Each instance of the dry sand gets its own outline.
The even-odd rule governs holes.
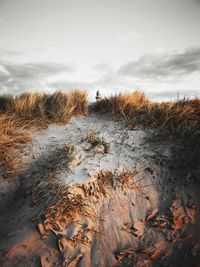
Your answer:
[[[1,214],[0,221],[0,227],[1,242],[0,246],[1,266],[44,266],[88,266],[173,266],[200,266],[200,227],[199,208],[200,204],[199,183],[199,166],[194,165],[192,171],[186,164],[189,156],[186,148],[170,141],[166,135],[155,130],[145,130],[141,129],[129,130],[125,127],[125,122],[111,118],[106,115],[93,113],[88,116],[72,118],[68,125],[50,125],[47,130],[33,131],[33,144],[24,150],[24,164],[26,171],[12,201],[7,204]]]

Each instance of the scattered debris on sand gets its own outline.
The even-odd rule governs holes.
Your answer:
[[[94,112],[86,117],[72,118],[67,126],[52,125],[45,129],[33,132],[33,145],[24,149],[24,163],[28,169],[23,178],[22,183],[14,198],[1,214],[1,227],[0,231],[1,241],[0,255],[1,257],[0,266],[12,267],[17,266],[45,267],[56,266],[99,266],[134,266],[138,267],[147,266],[185,266],[197,267],[200,262],[200,218],[199,169],[198,165],[190,171],[187,163],[188,148],[172,142],[167,142],[167,136],[156,130],[127,129],[122,120],[117,120]]]

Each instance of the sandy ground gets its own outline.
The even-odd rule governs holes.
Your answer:
[[[199,182],[199,171],[198,166],[194,165],[193,170],[185,164],[188,158],[187,149],[181,145],[175,144],[164,134],[154,130],[146,130],[140,129],[130,130],[126,127],[125,122],[92,112],[89,116],[72,118],[68,125],[50,125],[47,130],[33,131],[33,144],[24,150],[24,164],[26,171],[12,201],[8,203],[1,214],[0,221],[0,246],[1,266],[128,266],[200,266],[200,224],[199,211],[200,205]]]

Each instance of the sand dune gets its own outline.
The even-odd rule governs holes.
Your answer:
[[[188,148],[169,140],[167,133],[162,133],[157,130],[128,129],[123,121],[93,112],[87,116],[72,118],[68,125],[50,125],[48,129],[32,132],[33,138],[33,143],[23,151],[24,155],[23,159],[26,172],[13,200],[9,203],[1,214],[1,250],[1,266],[88,266],[198,266],[200,261],[199,210],[200,196],[198,188],[199,182],[198,177],[199,173],[198,166],[189,173],[185,163],[187,159]]]

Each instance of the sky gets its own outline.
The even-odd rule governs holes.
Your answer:
[[[10,93],[17,94],[29,90],[52,92],[58,89],[67,90],[77,88],[82,88],[88,90],[90,98],[94,98],[97,88],[103,96],[117,93],[138,90],[144,91],[149,98],[164,101],[185,95],[189,97],[200,95],[200,0],[56,0],[0,0],[0,93]]]

